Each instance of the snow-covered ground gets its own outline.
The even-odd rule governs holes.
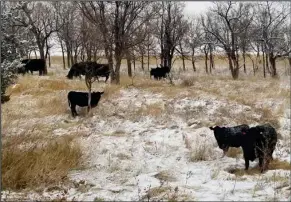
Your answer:
[[[77,133],[82,134],[78,139],[83,151],[84,165],[81,169],[72,171],[68,178],[74,183],[45,191],[40,193],[32,191],[21,193],[2,191],[2,200],[44,200],[61,199],[81,201],[96,201],[107,200],[126,201],[147,200],[224,201],[271,201],[276,200],[285,201],[290,200],[290,183],[289,179],[290,170],[269,170],[263,174],[237,176],[227,171],[235,168],[244,169],[244,161],[241,154],[238,158],[222,157],[222,152],[218,147],[212,131],[208,127],[213,125],[219,108],[226,107],[234,116],[251,110],[249,106],[207,95],[202,95],[196,98],[184,96],[180,99],[176,97],[170,98],[164,95],[132,87],[121,90],[116,99],[101,101],[99,106],[95,109],[92,117],[84,117],[80,116],[74,119],[70,117],[69,110],[67,115],[57,115],[50,118],[46,117],[46,122],[53,123],[62,122],[73,126],[54,129],[53,135],[58,136]],[[286,107],[284,114],[280,119],[281,127],[279,131],[283,138],[279,140],[278,144],[273,157],[290,162],[290,136],[288,140],[290,129],[290,108]],[[205,149],[203,161],[193,161],[193,154]],[[233,119],[229,118],[229,125],[239,124]],[[251,162],[250,167],[257,167],[258,161]],[[252,114],[259,118],[260,114]],[[152,113],[151,108],[157,109]]]

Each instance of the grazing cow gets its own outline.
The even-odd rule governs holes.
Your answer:
[[[68,94],[68,99],[69,107],[71,108],[72,116],[74,117],[78,115],[76,111],[76,106],[78,106],[83,107],[88,106],[88,93],[86,92],[82,92],[70,91]],[[102,94],[105,92],[92,92],[91,95],[91,108],[93,108],[97,106]]]
[[[244,125],[240,125],[233,127],[219,127],[221,126],[210,127],[210,129],[214,131],[214,134],[219,147],[219,148],[223,150],[223,156],[225,155],[229,148],[230,147],[238,147],[242,146],[242,142],[245,134],[245,131],[250,128],[249,127],[248,125],[242,124]]]
[[[249,160],[253,161],[257,158],[259,158],[259,165],[261,172],[263,172],[268,168],[269,162],[273,159],[272,156],[273,152],[275,149],[277,141],[277,133],[275,129],[269,124],[265,124],[263,125],[259,125],[255,127],[252,127],[243,131],[244,132],[246,133],[245,138],[242,145],[245,161],[245,169],[247,170],[249,167]]]
[[[81,75],[85,75],[85,65],[83,63],[85,62],[79,62],[81,63],[76,63],[73,65],[72,66],[69,71],[67,76],[65,76],[69,79],[73,79],[73,77],[78,77],[78,75],[81,79]]]
[[[30,71],[31,73],[32,75],[33,73],[33,71],[39,71],[39,75],[43,75],[45,72],[46,65],[46,61],[43,59],[25,59],[21,61],[24,65],[25,71],[26,72]]]
[[[95,62],[92,62],[88,61],[86,62],[82,62],[74,64],[70,69],[67,76],[65,76],[69,79],[73,79],[73,77],[77,77],[78,75],[81,79],[81,75],[91,74],[92,76],[97,78],[98,82],[99,81],[98,77],[106,77],[105,83],[108,79],[110,74],[109,65],[107,64],[99,64]]]
[[[154,79],[160,80],[162,78],[166,78],[166,75],[170,72],[170,68],[165,66],[166,67],[163,67],[151,68],[150,73],[150,77],[154,76]]]

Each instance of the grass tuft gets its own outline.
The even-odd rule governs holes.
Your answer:
[[[37,188],[41,186],[46,186],[58,183],[66,179],[69,171],[79,166],[80,165],[81,151],[79,146],[73,143],[73,137],[62,137],[51,141],[45,145],[39,146],[34,146],[27,148],[21,148],[17,146],[18,142],[13,144],[8,140],[6,145],[5,142],[2,147],[2,185],[4,189],[8,189],[19,190],[27,188]]]

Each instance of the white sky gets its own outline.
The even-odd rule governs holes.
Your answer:
[[[185,4],[185,8],[184,10],[186,15],[193,16],[191,15],[195,15],[199,14],[198,15],[205,11],[206,11],[206,10],[209,6],[213,5],[212,1],[186,1]]]
[[[185,1],[185,10],[184,8],[185,15],[190,17],[194,15],[199,15],[206,11],[206,10],[209,6],[213,5],[212,1]],[[52,55],[61,55],[61,51],[57,44],[51,49],[53,50],[51,54]]]

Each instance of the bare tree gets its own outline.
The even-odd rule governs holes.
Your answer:
[[[268,62],[270,62],[270,73],[272,77],[277,76],[276,61],[279,57],[288,56],[291,51],[291,46],[286,46],[286,42],[288,45],[288,40],[284,36],[284,30],[288,25],[288,18],[291,14],[288,9],[286,3],[282,2],[270,2],[266,1],[268,2],[258,4],[258,13],[257,17],[258,31],[261,36],[259,40],[262,41],[263,47],[265,51],[265,57],[263,58],[263,62],[265,61],[268,68]]]
[[[160,19],[158,19],[158,26],[159,26],[158,30],[160,42],[161,52],[161,62],[164,66],[168,66],[171,70],[172,64],[172,59],[173,59],[176,48],[186,32],[187,32],[188,28],[188,24],[186,20],[184,18],[182,10],[184,5],[178,2],[173,2],[169,1],[171,2],[162,2],[161,9]]]
[[[211,11],[207,13],[207,17],[202,17],[202,23],[205,31],[213,35],[218,42],[220,47],[223,48],[228,58],[230,72],[231,71],[232,78],[237,79],[239,75],[239,68],[240,70],[239,61],[239,53],[238,44],[239,34],[245,30],[243,26],[244,19],[247,18],[248,12],[246,12],[249,7],[246,3],[220,2],[214,2],[215,6]]]
[[[202,38],[202,32],[201,21],[196,17],[191,20],[189,28],[189,33],[186,37],[186,48],[187,46],[190,50],[191,54],[191,61],[194,73],[196,70],[196,66],[195,64],[196,60],[195,53],[200,46],[201,48]]]
[[[47,54],[45,54],[45,49],[49,38],[56,30],[56,28],[53,19],[54,12],[52,8],[49,3],[45,2],[20,2],[19,5],[18,9],[19,9],[24,12],[23,13],[22,19],[18,18],[18,24],[24,26],[24,27],[28,27],[31,32],[34,36],[39,50],[40,56],[41,59],[45,59],[47,58]],[[47,73],[47,69],[45,66],[45,74]],[[49,49],[49,47],[46,48]]]
[[[120,83],[120,73],[121,61],[127,51],[131,48],[135,46],[143,41],[146,35],[143,37],[138,37],[140,40],[131,37],[138,36],[134,34],[134,33],[139,31],[141,26],[142,26],[151,19],[152,16],[156,9],[155,8],[154,3],[144,2],[121,2],[117,1],[115,2],[95,2],[81,2],[80,5],[82,11],[85,16],[99,29],[102,34],[104,48],[106,57],[108,61],[111,73],[111,82],[118,84]],[[113,68],[113,55],[116,62],[115,68]]]

